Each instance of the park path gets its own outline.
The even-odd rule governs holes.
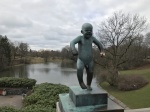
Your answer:
[[[20,109],[22,106],[22,100],[23,102],[22,97],[21,95],[9,95],[7,96],[0,96],[0,107],[5,106],[12,106],[18,109]]]
[[[150,108],[144,108],[140,109],[134,109],[126,110],[123,112],[150,112]]]

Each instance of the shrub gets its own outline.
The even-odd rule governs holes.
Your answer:
[[[0,112],[21,112],[19,110],[12,107],[0,107]]]
[[[25,108],[29,108],[33,109],[31,107],[32,105],[36,107],[36,106],[39,107],[41,106],[42,109],[46,109],[40,112],[50,112],[48,111],[45,110],[50,109],[54,109],[54,111],[56,107],[56,103],[59,99],[58,95],[62,93],[68,93],[69,91],[68,87],[64,85],[59,84],[43,83],[42,84],[36,85],[33,89],[33,93],[29,96],[25,97],[24,101],[23,102],[23,103],[25,107]],[[49,111],[51,112],[53,111]]]
[[[48,106],[40,105],[31,105],[29,106],[28,106],[22,109],[21,112],[56,112],[56,109],[55,109],[50,106],[46,107]]]
[[[121,90],[127,91],[131,90],[135,90],[145,86],[147,83],[148,85],[148,80],[142,76],[133,75],[127,76],[129,75],[125,76],[120,76],[120,78],[118,79],[120,79],[118,83],[118,89]]]
[[[23,87],[28,88],[26,87],[31,88],[36,84],[36,80],[34,79],[22,78],[8,77],[2,77],[4,78],[0,78],[0,87],[13,87],[18,88],[19,87]]]
[[[108,76],[109,72],[107,71],[100,71],[100,72],[96,77],[97,81],[100,83],[107,81]]]

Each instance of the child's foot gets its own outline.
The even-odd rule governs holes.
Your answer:
[[[83,89],[87,89],[86,85],[82,82],[83,83],[80,83],[81,88]]]
[[[90,91],[92,90],[91,86],[88,86],[87,84],[87,90],[91,90]]]

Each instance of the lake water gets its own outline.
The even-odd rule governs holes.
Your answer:
[[[58,84],[63,84],[69,86],[79,86],[77,78],[76,69],[76,63],[69,63],[59,62],[55,63],[49,62],[51,63],[47,63],[33,64],[25,65],[14,67],[6,71],[0,72],[0,77],[24,77],[29,78],[36,79],[37,83],[38,84],[46,82]],[[94,78],[93,77],[92,86],[96,86],[96,79]],[[86,73],[84,70],[84,81],[86,84]]]

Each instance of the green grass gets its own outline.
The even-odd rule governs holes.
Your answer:
[[[125,104],[130,108],[134,109],[139,108],[146,108],[150,107],[150,68],[144,69],[144,68],[140,70],[134,70],[120,71],[120,74],[123,75],[141,75],[145,77],[145,78],[149,80],[149,84],[142,88],[137,90],[129,91],[119,91],[118,89],[111,87],[110,87],[108,83],[103,83],[101,86],[109,93],[115,97],[119,100],[123,102]]]

